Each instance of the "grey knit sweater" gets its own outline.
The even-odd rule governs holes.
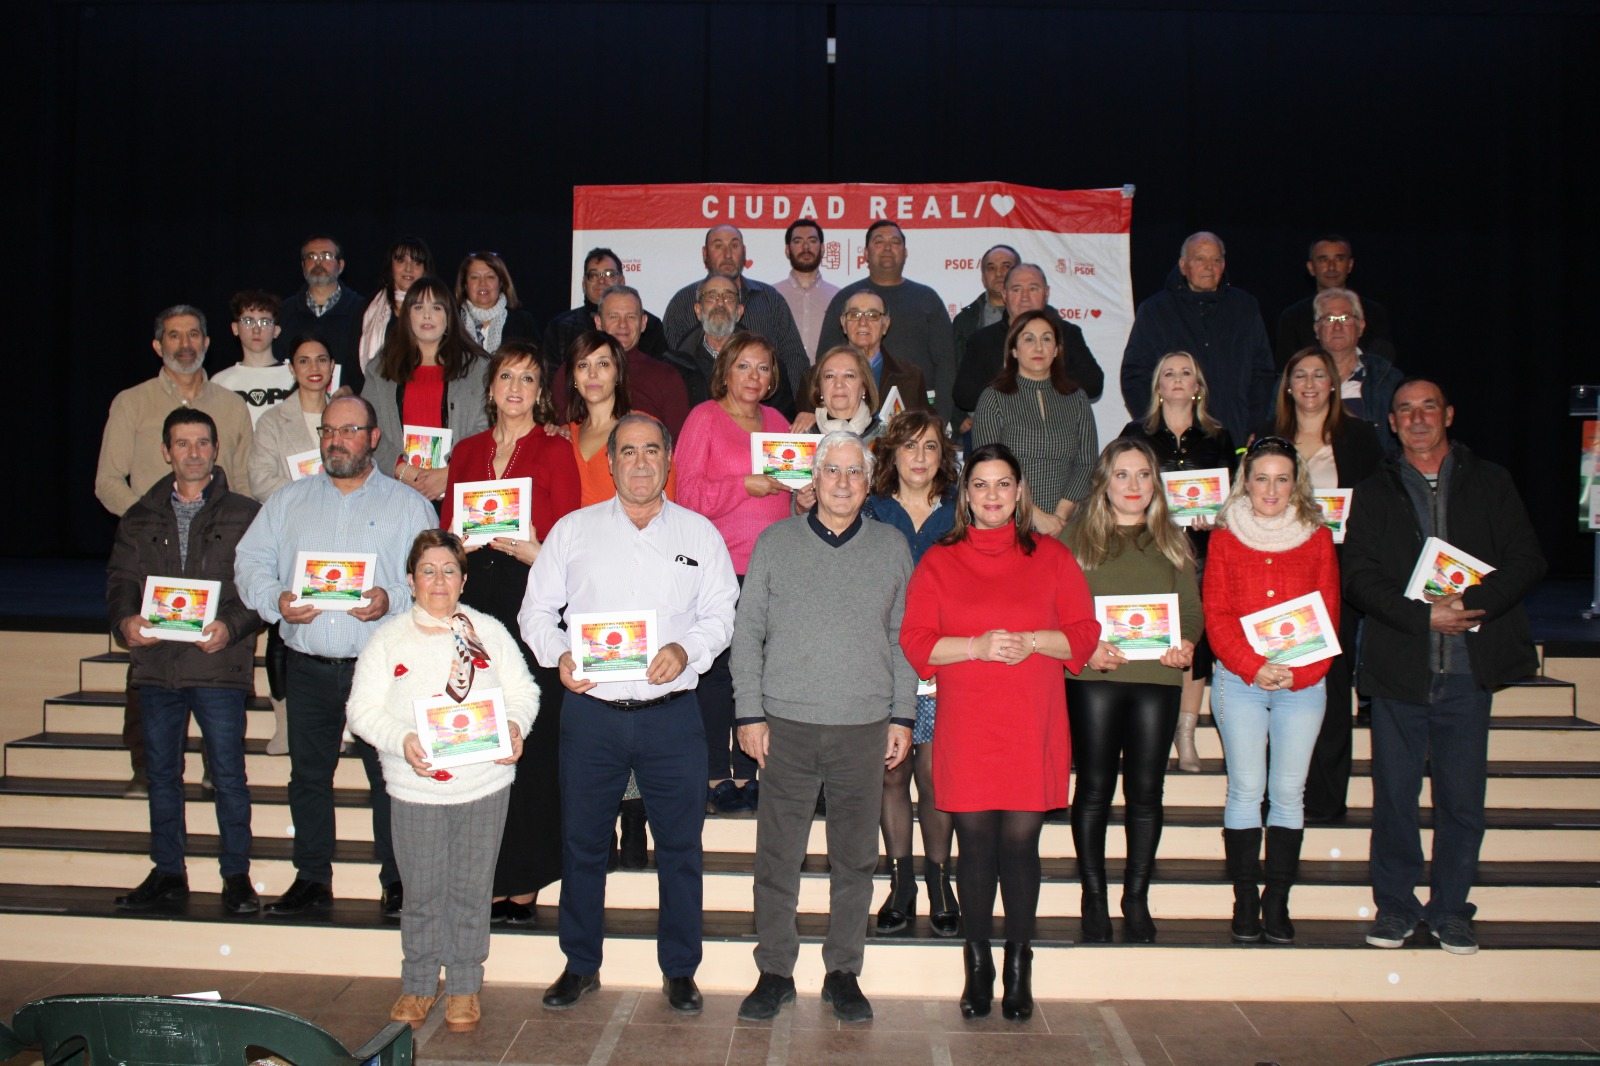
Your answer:
[[[889,525],[865,520],[848,540],[835,547],[812,530],[807,515],[769,525],[755,543],[739,604],[732,645],[731,668],[738,719],[772,716],[811,724],[856,725],[914,716],[917,679],[898,644],[912,562],[904,536]]]

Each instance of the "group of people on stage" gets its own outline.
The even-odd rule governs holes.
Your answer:
[[[408,237],[393,248],[389,285],[358,315],[334,241],[308,239],[295,313],[311,323],[286,346],[289,387],[256,418],[201,368],[209,339],[202,313],[180,304],[157,318],[158,378],[117,396],[102,448],[100,497],[122,517],[108,570],[109,621],[131,650],[130,708],[145,745],[154,870],[117,905],[147,910],[187,899],[182,752],[190,714],[199,720],[222,839],[223,907],[235,914],[299,915],[333,905],[335,770],[347,739],[366,769],[384,915],[400,918],[403,988],[392,1018],[421,1026],[444,988],[446,1025],[474,1029],[492,923],[534,924],[538,890],[561,881],[558,934],[567,965],[542,1002],[563,1010],[600,986],[608,869],[646,867],[652,843],[660,895],[658,957],[671,1009],[694,1014],[704,928],[702,830],[708,814],[757,818],[754,893],[759,978],[739,1016],[767,1020],[794,998],[799,881],[814,819],[825,803],[830,890],[823,999],[846,1022],[873,1016],[859,985],[868,930],[893,936],[916,921],[919,873],[932,934],[964,939],[964,1017],[992,1012],[996,892],[1003,900],[1002,1014],[1028,1018],[1045,815],[1070,806],[1084,943],[1111,941],[1106,832],[1120,773],[1127,841],[1120,905],[1125,942],[1156,940],[1150,903],[1169,751],[1198,772],[1194,733],[1207,678],[1228,772],[1223,832],[1236,941],[1294,942],[1288,905],[1307,817],[1342,819],[1349,773],[1351,667],[1358,648],[1373,712],[1375,946],[1400,947],[1422,919],[1447,951],[1476,951],[1468,900],[1483,824],[1489,692],[1528,669],[1533,650],[1519,602],[1544,565],[1509,476],[1447,437],[1454,415],[1441,384],[1361,362],[1359,297],[1337,286],[1316,299],[1317,345],[1293,353],[1278,376],[1270,423],[1219,422],[1211,380],[1254,381],[1207,339],[1156,357],[1125,432],[1101,450],[1090,404],[1101,382],[1081,335],[1047,306],[1042,270],[1012,261],[995,323],[976,322],[962,369],[1000,333],[997,364],[974,402],[963,456],[952,365],[937,357],[896,224],[867,231],[872,278],[834,293],[814,340],[794,327],[818,280],[780,290],[742,277],[743,237],[726,225],[706,234],[706,276],[673,297],[660,359],[644,350],[662,330],[605,248],[585,261],[585,305],[552,322],[540,345],[498,255],[469,255],[453,286],[434,278],[427,245]],[[252,886],[244,730],[256,632],[265,624],[278,734],[267,749],[288,752],[296,880],[263,908]],[[438,769],[417,727],[417,700],[467,701],[499,691],[510,751],[496,760]],[[1346,652],[1306,666],[1275,663],[1247,638],[1239,618],[1315,592]],[[530,535],[469,544],[451,532],[458,483],[530,478]],[[574,615],[649,616],[652,653],[637,680],[586,672],[572,654]],[[221,608],[190,643],[152,637],[141,601],[149,577],[216,580]],[[1129,659],[1104,629],[1095,597],[1172,594],[1175,636],[1159,659]],[[1132,346],[1179,327],[1222,279],[1221,241],[1200,233],[1185,243],[1173,308],[1140,311]],[[1421,602],[1405,596],[1413,563],[1430,535],[1494,565],[1476,586]],[[374,574],[356,607],[326,610],[299,597],[305,553],[363,554]],[[1213,524],[1175,525],[1161,474],[1222,466],[1233,485]],[[808,485],[751,472],[752,433],[819,433]],[[248,357],[267,360],[287,307],[265,294],[240,294],[234,326]],[[1431,752],[1436,817],[1431,899],[1419,904],[1418,791]],[[400,446],[413,426],[451,430],[447,463],[413,465]],[[1356,487],[1341,546],[1313,501],[1313,487]],[[821,226],[790,227],[790,261],[801,271]],[[891,871],[887,899],[871,913],[880,832]],[[339,332],[314,328],[348,298]],[[1229,410],[1267,415],[1243,390]],[[904,323],[914,343],[887,352]]]

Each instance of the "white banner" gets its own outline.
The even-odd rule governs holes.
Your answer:
[[[661,315],[675,291],[705,276],[701,252],[707,230],[722,223],[740,227],[746,247],[745,273],[755,280],[775,283],[790,272],[783,246],[783,231],[797,218],[814,218],[824,229],[823,277],[839,286],[866,276],[864,234],[871,222],[884,217],[899,222],[907,241],[906,277],[933,287],[943,298],[952,317],[983,292],[979,260],[988,247],[1001,243],[1013,246],[1025,261],[1041,264],[1049,280],[1051,302],[1064,319],[1080,327],[1107,380],[1095,407],[1101,444],[1114,438],[1128,421],[1120,392],[1120,362],[1133,319],[1129,242],[1133,189],[1057,191],[993,182],[922,185],[838,184],[802,185],[704,184],[576,187],[574,191],[573,306],[582,303],[581,280],[584,253],[597,246],[610,247],[622,258],[628,284],[640,290],[647,309]]]

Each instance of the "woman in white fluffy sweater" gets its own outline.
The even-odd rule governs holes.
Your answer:
[[[378,749],[392,806],[393,842],[407,892],[402,918],[403,988],[390,1016],[419,1028],[437,998],[440,968],[445,969],[446,1023],[451,1031],[472,1032],[480,1018],[479,993],[490,942],[489,901],[510,789],[523,738],[538,712],[538,692],[513,637],[493,618],[458,603],[465,583],[466,557],[461,541],[449,532],[426,530],[418,535],[407,558],[407,572],[415,603],[410,612],[387,623],[373,635],[358,660],[347,710],[349,728]],[[417,731],[414,701],[444,695],[460,703],[489,688],[502,689],[512,748],[509,758],[434,771]]]

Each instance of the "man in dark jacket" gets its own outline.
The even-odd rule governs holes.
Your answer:
[[[546,366],[547,380],[564,364],[569,345],[580,333],[597,328],[595,324],[600,302],[605,290],[613,286],[626,284],[623,265],[617,253],[606,247],[596,247],[586,254],[583,268],[582,285],[583,300],[580,305],[555,316],[546,327],[541,353]],[[655,314],[645,314],[646,322],[637,346],[651,356],[659,358],[668,347],[665,334]]]
[[[121,517],[108,567],[107,603],[111,632],[130,648],[130,682],[140,688],[143,733],[148,760],[152,871],[140,886],[115,900],[119,908],[141,910],[182,902],[188,895],[185,856],[184,751],[191,712],[200,725],[216,796],[216,813],[221,843],[222,903],[230,914],[253,914],[260,904],[249,878],[250,800],[244,765],[245,702],[253,687],[253,648],[262,620],[242,603],[233,582],[235,549],[260,507],[253,499],[229,491],[225,471],[215,466],[217,430],[211,417],[198,409],[179,407],[164,421],[162,452],[174,474],[159,481]],[[185,614],[206,591],[182,587],[186,582],[217,581],[221,586],[214,619],[197,633],[144,616],[144,589],[150,576],[179,587],[156,599],[175,615]],[[166,640],[149,634],[182,634]]]
[[[1175,271],[1169,276],[1166,288],[1143,301],[1138,308],[1122,361],[1120,391],[1132,417],[1143,418],[1151,398],[1151,379],[1162,356],[1177,350],[1192,353],[1209,382],[1208,408],[1238,443],[1247,440],[1254,428],[1271,418],[1277,377],[1270,345],[1257,300],[1227,282],[1225,248],[1217,235],[1200,231],[1185,240]]]
[[[1545,560],[1509,473],[1446,438],[1454,413],[1437,383],[1413,377],[1395,391],[1390,421],[1401,442],[1403,454],[1355,488],[1343,558],[1345,599],[1365,614],[1359,669],[1363,691],[1373,696],[1371,736],[1374,798],[1370,866],[1377,916],[1366,943],[1383,948],[1401,948],[1421,918],[1444,949],[1457,955],[1477,952],[1471,921],[1476,908],[1468,901],[1484,831],[1488,733],[1493,689],[1535,671],[1538,664],[1521,600],[1545,572]],[[1420,601],[1405,594],[1413,570],[1427,537],[1436,537],[1496,568],[1464,591]],[[1424,908],[1413,893],[1425,870],[1416,815],[1424,766],[1431,774],[1434,831],[1430,899]]]
[[[1008,245],[999,244],[986,251],[979,262],[984,291],[972,302],[955,315],[952,324],[955,353],[959,364],[971,336],[980,329],[1005,319],[1005,283],[1010,270],[1021,261],[1019,253]]]
[[[345,267],[341,246],[331,237],[319,234],[307,238],[301,245],[301,271],[305,284],[285,301],[278,316],[279,332],[275,341],[277,359],[286,361],[294,355],[287,347],[297,338],[322,340],[340,371],[340,395],[360,394],[364,381],[358,349],[366,301],[361,294],[342,282],[341,277]]]
[[[720,274],[710,274],[701,282],[694,305],[698,326],[685,336],[682,349],[670,349],[662,355],[662,360],[678,370],[687,393],[689,410],[711,398],[710,387],[719,353],[735,332],[743,311],[738,283]],[[793,390],[784,375],[783,365],[773,352],[773,367],[778,383],[772,396],[762,401],[792,421],[796,413]]]

